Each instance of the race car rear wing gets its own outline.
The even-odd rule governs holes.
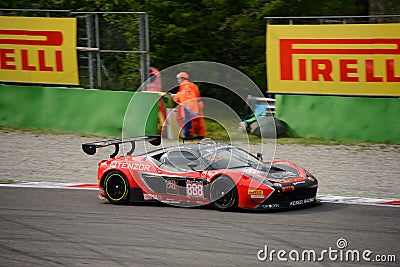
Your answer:
[[[102,147],[113,145],[115,146],[115,150],[110,156],[110,158],[113,158],[118,154],[119,150],[119,144],[124,143],[130,142],[131,143],[131,147],[130,151],[127,152],[127,155],[131,155],[134,151],[136,146],[135,147],[135,142],[138,141],[147,141],[151,144],[155,146],[157,146],[161,144],[161,137],[159,136],[143,136],[141,137],[134,137],[119,139],[108,140],[82,144],[82,150],[86,153],[90,155],[94,155],[96,153],[96,149]]]

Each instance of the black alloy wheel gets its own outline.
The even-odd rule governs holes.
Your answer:
[[[114,204],[124,204],[128,202],[129,198],[129,183],[125,175],[120,172],[116,171],[111,171],[113,172],[108,173],[104,180],[104,188],[106,196],[109,201]]]
[[[228,177],[224,176],[220,176],[211,183],[210,190],[211,205],[215,208],[221,211],[225,211],[232,210],[236,209],[238,205],[238,192],[235,183]]]

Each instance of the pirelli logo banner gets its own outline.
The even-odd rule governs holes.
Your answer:
[[[400,96],[400,24],[375,24],[367,25],[267,25],[267,61],[268,91],[278,93],[353,95]]]
[[[24,82],[54,84],[70,84],[79,85],[76,45],[76,19],[72,18],[48,18],[26,17],[12,17],[0,16],[0,80],[11,82]]]

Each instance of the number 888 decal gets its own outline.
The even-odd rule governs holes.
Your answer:
[[[186,195],[189,197],[199,197],[204,198],[204,190],[203,185],[201,182],[191,181],[187,181],[186,184]]]

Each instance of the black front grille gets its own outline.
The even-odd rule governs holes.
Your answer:
[[[293,190],[294,191],[284,192],[278,192],[278,190],[277,190],[268,198],[260,205],[272,204],[277,203],[281,205],[282,206],[289,206],[289,203],[292,201],[308,199],[315,197],[317,192],[317,186],[313,187],[311,187]]]

